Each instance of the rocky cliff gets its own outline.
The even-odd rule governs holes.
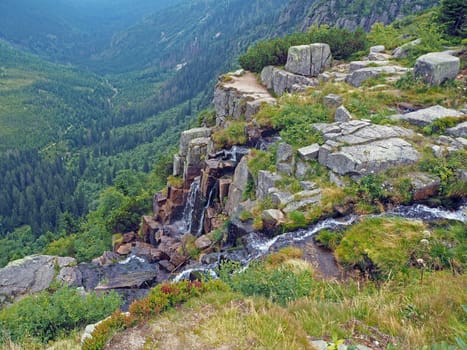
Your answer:
[[[283,11],[280,18],[280,23],[286,23],[295,22],[296,28],[305,32],[312,25],[320,25],[325,24],[351,30],[361,27],[368,31],[374,23],[380,22],[386,24],[409,14],[413,14],[438,4],[438,1],[433,0],[417,1],[404,0],[398,1],[384,1],[386,0],[372,1],[349,0],[313,1],[293,0]]]

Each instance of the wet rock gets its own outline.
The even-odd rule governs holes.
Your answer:
[[[153,216],[143,216],[141,232],[143,238],[145,242],[153,244],[155,244],[155,238],[156,232],[158,232],[161,228],[160,224],[155,220]],[[122,243],[126,243],[130,242],[136,238],[136,234],[135,233],[133,239],[127,240],[125,236],[124,234],[124,239]]]
[[[223,179],[219,179],[219,197],[220,203],[225,203],[225,201],[228,197],[229,190],[232,183],[232,178],[221,178]]]
[[[439,191],[441,182],[439,178],[435,177],[435,176],[424,173],[409,173],[408,176],[411,182],[412,188],[412,195],[414,201],[424,200],[435,196]]]
[[[342,105],[343,101],[342,97],[338,95],[334,94],[328,94],[330,95],[326,95],[323,99],[323,103],[325,107],[330,108],[335,108],[341,105]]]
[[[352,115],[350,113],[344,106],[341,106],[336,109],[334,120],[337,122],[346,122],[351,120],[352,119]]]
[[[363,83],[365,81],[371,78],[376,78],[382,75],[400,75],[405,74],[409,70],[406,68],[395,66],[381,66],[379,67],[370,67],[359,69],[353,72],[346,78],[346,82],[355,87],[360,87]]]
[[[342,147],[339,151],[328,154],[324,163],[321,163],[339,175],[347,175],[347,174],[359,176],[382,171],[390,167],[402,165],[409,165],[414,163],[420,158],[420,154],[415,150],[411,144],[406,141],[399,138],[388,139],[376,141],[361,145]]]
[[[273,187],[276,187],[276,183],[282,179],[283,178],[279,175],[265,170],[260,170],[258,174],[258,180],[256,194],[257,199],[262,200],[266,199],[269,195],[269,189]]]
[[[204,235],[196,239],[195,243],[194,243],[197,249],[203,250],[209,248],[212,244],[212,242],[207,235]]]
[[[408,57],[409,52],[416,46],[420,44],[421,43],[421,39],[416,39],[397,48],[393,51],[393,56],[396,58],[404,58]]]
[[[286,143],[279,143],[276,154],[276,167],[279,172],[291,176],[293,173],[295,163],[294,156],[294,151],[292,146]]]
[[[249,179],[252,179],[248,167],[248,157],[243,157],[235,170],[232,184],[230,185],[228,197],[225,207],[225,210],[229,216],[233,216],[236,212],[240,203],[242,202],[243,198],[243,193],[246,187],[246,185]]]
[[[315,144],[298,149],[298,154],[303,160],[308,161],[316,159],[318,156],[319,151],[320,147],[319,144],[315,143]]]
[[[157,276],[157,271],[140,271],[126,274],[121,274],[114,276],[109,281],[105,280],[101,283],[95,288],[96,291],[101,290],[106,290],[126,288],[140,288],[144,286],[149,286],[153,284]]]
[[[425,54],[417,59],[414,68],[414,76],[417,78],[421,78],[425,83],[433,85],[439,85],[445,81],[454,79],[460,71],[460,59],[444,52],[435,52],[433,53]]]
[[[25,294],[38,292],[47,289],[58,275],[59,279],[68,285],[80,286],[80,274],[76,267],[76,261],[74,258],[49,256],[45,255],[34,255],[28,256],[22,259],[10,262],[6,267],[0,269],[0,294],[11,298],[15,298]]]
[[[459,124],[454,127],[450,128],[446,130],[446,134],[451,136],[458,137],[467,137],[467,121]]]
[[[322,43],[313,43],[315,44],[307,45],[293,46],[289,48],[287,62],[285,68],[289,72],[305,76],[311,76],[316,77],[326,69],[330,67],[332,59],[331,51],[329,45]]]
[[[127,255],[131,252],[132,246],[132,244],[130,243],[126,243],[121,245],[117,248],[116,253],[120,255]]]
[[[284,215],[280,210],[274,209],[270,209],[262,212],[263,231],[267,232],[271,234],[277,234],[280,229],[282,224],[284,224],[286,220]]]
[[[261,82],[265,85],[267,89],[274,91],[274,93],[278,95],[282,95],[287,92],[293,93],[294,92],[302,92],[304,88],[312,86],[317,86],[320,82],[316,79],[307,77],[291,73],[278,68],[273,66],[266,66],[261,73]]]
[[[435,105],[427,108],[404,114],[400,114],[391,116],[388,118],[395,120],[401,120],[409,122],[411,124],[419,126],[425,126],[429,124],[438,119],[448,117],[460,117],[465,115],[453,109],[446,108],[439,105]]]

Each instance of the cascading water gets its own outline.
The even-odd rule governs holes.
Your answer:
[[[246,236],[244,240],[246,243],[244,248],[246,257],[239,261],[243,267],[242,270],[247,268],[250,263],[269,253],[271,249],[286,246],[293,242],[299,242],[310,238],[323,229],[334,229],[341,227],[349,226],[368,216],[362,216],[353,215],[340,219],[326,219],[308,228],[285,233],[272,238],[268,238],[261,234],[253,232]],[[374,216],[394,216],[412,219],[417,219],[427,221],[431,221],[439,219],[448,219],[463,222],[467,222],[467,207],[465,204],[455,211],[451,211],[441,208],[432,208],[422,205],[417,204],[412,206],[402,206],[395,208],[390,211]],[[217,262],[205,265],[191,266],[177,275],[173,280],[177,281],[188,278],[192,272],[202,272],[208,274],[215,279],[217,275],[215,270],[219,265],[219,260]],[[230,258],[226,253],[225,258]]]
[[[205,214],[212,202],[212,198],[215,191],[217,187],[217,184],[213,186],[208,196],[208,200],[207,200],[205,205],[202,211],[201,216],[199,223],[199,226],[197,232],[197,237],[201,236],[201,235],[203,231],[203,224],[205,216]]]
[[[185,207],[183,213],[182,221],[183,225],[182,230],[185,233],[190,233],[193,221],[193,213],[196,200],[199,192],[201,178],[197,177],[190,186],[190,190],[187,199]]]

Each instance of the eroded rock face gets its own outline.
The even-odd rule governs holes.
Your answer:
[[[308,45],[293,46],[289,48],[287,62],[285,68],[289,72],[305,76],[309,76],[316,77],[331,65],[332,57],[330,48],[328,44],[320,43],[316,43]]]
[[[182,158],[187,156],[190,144],[191,141],[198,138],[206,138],[210,136],[211,134],[211,129],[202,127],[203,128],[196,128],[184,131],[181,134],[180,140],[179,155]]]
[[[460,71],[460,59],[444,52],[435,52],[426,54],[418,58],[414,67],[414,76],[422,79],[425,83],[433,85],[439,85],[445,81],[454,79]]]
[[[394,115],[389,117],[394,120],[401,120],[409,122],[411,124],[419,126],[425,126],[429,124],[438,119],[448,117],[459,117],[464,116],[464,114],[455,110],[446,108],[439,105],[435,105],[428,108],[418,110],[414,112],[403,114]]]
[[[267,89],[274,91],[274,93],[278,95],[282,95],[287,92],[293,93],[294,92],[300,92],[304,91],[308,87],[313,86],[317,86],[320,82],[316,79],[307,77],[288,72],[273,66],[266,66],[261,73],[261,82],[265,85]]]
[[[239,76],[235,75],[227,75],[227,81],[220,82],[216,87],[214,93],[214,98],[213,102],[216,114],[216,126],[224,126],[227,117],[232,117],[239,120],[243,115],[248,120],[253,114],[257,113],[263,104],[270,104],[275,103],[275,99],[271,96],[267,90],[256,81],[256,77],[252,73],[248,72]]]
[[[232,183],[230,184],[228,198],[225,206],[225,210],[229,216],[232,216],[235,212],[238,206],[243,200],[243,193],[246,187],[246,185],[251,176],[248,169],[248,157],[243,157],[236,168],[234,174]]]
[[[266,198],[270,195],[269,189],[276,187],[276,183],[282,179],[283,178],[279,175],[265,170],[260,170],[258,173],[258,180],[256,194],[257,199],[262,200]]]
[[[5,267],[0,270],[0,294],[10,298],[14,298],[25,294],[38,292],[47,289],[54,280],[60,281],[67,285],[81,286],[81,275],[79,271],[76,267],[76,261],[74,258],[49,256],[45,255],[33,255],[11,262]]]

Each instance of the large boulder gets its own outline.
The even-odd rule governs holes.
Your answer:
[[[5,296],[11,300],[26,294],[31,293],[39,292],[46,289],[55,281],[68,285],[81,286],[81,275],[79,271],[76,267],[77,262],[74,258],[66,257],[59,257],[43,255],[33,255],[11,262],[5,267],[0,270],[0,295]]]
[[[311,76],[316,77],[331,65],[332,57],[330,48],[328,44],[320,43],[313,43],[315,44],[307,45],[293,46],[289,48],[287,62],[285,68],[289,72],[306,76]]]
[[[419,126],[425,126],[429,124],[438,119],[448,117],[459,117],[464,116],[464,114],[453,109],[446,108],[439,105],[435,105],[427,108],[404,114],[400,114],[391,116],[388,118],[395,120],[401,120],[409,122],[411,124]]]
[[[320,147],[319,144],[315,143],[315,144],[298,149],[298,154],[303,160],[308,161],[312,160],[317,159]]]
[[[261,82],[265,85],[267,89],[274,91],[274,94],[281,95],[287,92],[291,93],[300,92],[304,91],[307,87],[314,86],[318,86],[318,80],[314,78],[310,78],[288,72],[273,66],[266,66],[261,73]]]
[[[439,85],[445,81],[454,79],[460,71],[460,59],[444,52],[436,52],[432,53],[426,54],[418,58],[414,67],[414,76],[422,79],[425,83],[433,85]]]

